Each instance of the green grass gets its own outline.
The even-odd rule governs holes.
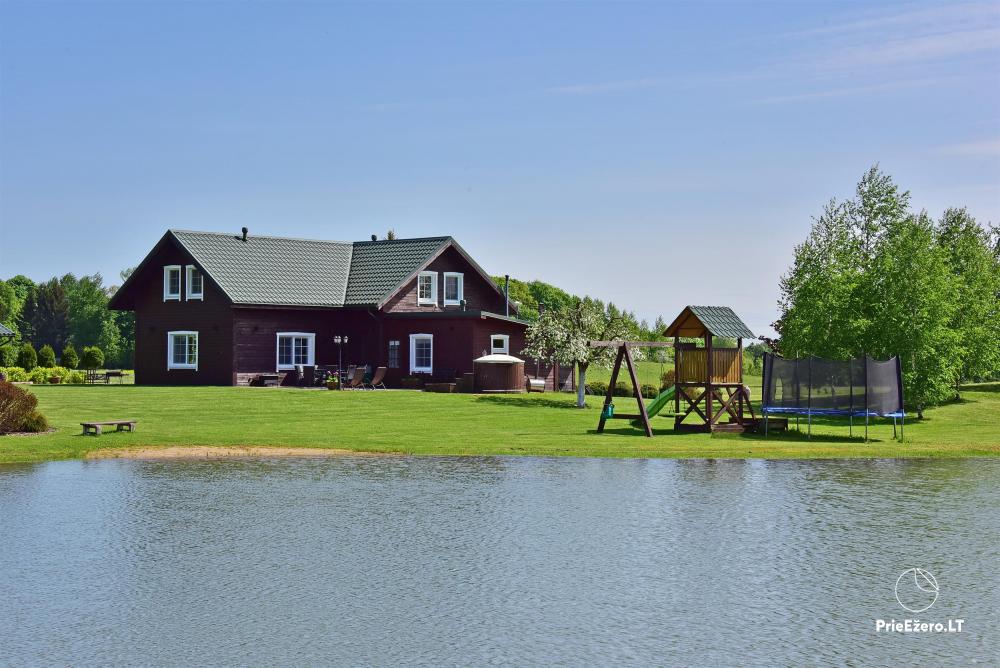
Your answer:
[[[31,388],[56,431],[41,435],[0,437],[0,462],[26,462],[81,457],[93,449],[172,445],[242,445],[333,448],[428,455],[517,455],[629,457],[783,458],[1000,456],[1000,383],[969,389],[961,402],[928,411],[925,420],[907,424],[905,444],[893,441],[891,422],[880,421],[870,429],[871,442],[864,444],[856,427],[854,439],[849,438],[846,422],[816,421],[811,442],[802,433],[773,434],[766,441],[760,435],[674,433],[670,418],[653,418],[656,438],[647,439],[625,421],[611,421],[603,435],[595,434],[600,399],[589,397],[590,409],[576,409],[570,394],[541,394],[502,396],[450,395],[410,392],[340,392],[261,388],[109,386],[40,386]],[[136,433],[107,433],[98,438],[80,436],[80,420],[138,418]],[[630,411],[633,399],[617,398],[618,411]]]

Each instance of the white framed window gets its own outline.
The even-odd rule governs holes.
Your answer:
[[[315,334],[300,332],[278,332],[277,337],[277,370],[293,370],[298,364],[311,365],[315,364]]]
[[[195,331],[168,331],[167,369],[198,369],[198,343],[199,333]]]
[[[410,373],[433,373],[433,336],[429,334],[412,334],[409,336],[410,344]]]
[[[168,265],[164,267],[163,281],[164,279],[163,291],[164,301],[175,300],[180,300],[181,296],[181,265]]]
[[[186,265],[186,300],[203,300],[203,275],[197,267],[193,265]]]
[[[400,367],[400,340],[390,340],[388,348],[388,368],[395,369]]]
[[[424,271],[419,273],[417,281],[417,301],[419,305],[437,305],[437,290],[438,276],[437,272],[428,271]]]
[[[444,272],[444,305],[459,305],[464,296],[464,274],[456,272]]]
[[[495,334],[490,336],[490,350],[491,354],[509,354],[509,335],[501,334]]]

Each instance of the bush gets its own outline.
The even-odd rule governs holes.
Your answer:
[[[30,414],[34,412],[37,405],[37,400],[35,396],[21,388],[9,382],[1,382],[0,387],[0,435],[20,430],[27,420]]]
[[[12,367],[17,364],[18,348],[12,344],[10,345],[0,345],[0,367]]]
[[[32,410],[25,418],[20,427],[20,431],[35,433],[47,431],[49,427],[47,420],[44,415],[36,410]]]
[[[627,384],[623,381],[618,381],[614,387],[613,396],[631,397],[635,395],[634,394],[631,384]]]
[[[83,353],[80,360],[80,365],[85,369],[92,370],[104,367],[105,359],[104,354],[98,346],[83,347]]]
[[[80,371],[70,371],[66,378],[62,381],[65,383],[74,384],[83,384],[85,380],[85,374]]]
[[[76,369],[79,365],[79,356],[72,345],[68,345],[63,349],[60,361],[61,365],[69,369]]]
[[[646,383],[648,384],[642,384],[640,388],[641,393],[644,398],[653,398],[657,397],[660,391],[656,386]]]
[[[661,374],[661,388],[667,388],[675,384],[675,369],[669,369]]]
[[[17,365],[26,371],[29,371],[33,369],[37,366],[37,355],[30,343],[24,343],[21,348],[18,355]]]
[[[54,349],[50,345],[46,344],[39,349],[37,356],[38,366],[46,368],[50,368],[54,367],[56,362]]]
[[[24,382],[28,380],[27,375],[23,368],[12,366],[0,368],[0,371],[5,375],[8,382]]]
[[[607,391],[607,383],[602,381],[591,381],[586,384],[587,393],[599,396],[605,396]]]

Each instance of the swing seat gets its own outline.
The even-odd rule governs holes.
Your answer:
[[[604,419],[612,419],[614,415],[614,404],[612,403],[607,405],[602,409],[601,418]]]

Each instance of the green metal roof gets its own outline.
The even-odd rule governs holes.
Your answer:
[[[749,328],[734,312],[731,308],[719,306],[687,306],[664,333],[668,336],[673,336],[678,328],[685,324],[688,310],[713,336],[751,339],[756,337]]]
[[[449,243],[455,244],[451,237],[443,237],[355,242],[326,241],[256,235],[250,234],[245,241],[238,235],[178,230],[169,232],[186,249],[209,277],[237,304],[301,306],[357,306],[380,305]]]
[[[379,305],[393,293],[407,279],[418,270],[451,240],[450,236],[429,238],[358,242],[353,243],[353,252],[343,305]]]

